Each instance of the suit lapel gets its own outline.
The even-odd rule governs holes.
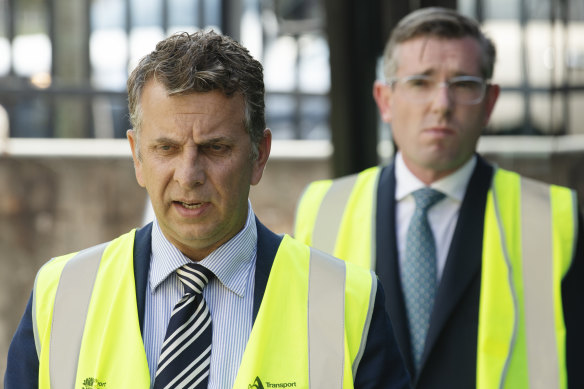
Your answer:
[[[258,233],[256,266],[255,273],[254,298],[252,322],[255,322],[263,297],[273,262],[282,239],[282,237],[274,233],[267,228],[256,218],[256,224]]]
[[[136,292],[138,315],[140,324],[140,328],[143,334],[143,328],[145,304],[145,296],[149,270],[151,253],[151,239],[152,223],[150,223],[145,226],[137,230],[136,229],[134,244],[134,274],[136,286]]]
[[[450,247],[443,274],[436,296],[422,362],[422,369],[445,325],[474,278],[480,275],[482,256],[482,247],[484,216],[486,204],[486,196],[490,186],[493,173],[493,168],[480,157],[478,157],[477,164],[469,182],[465,196],[461,205],[458,220]]]
[[[377,198],[376,231],[376,272],[385,292],[386,309],[389,315],[396,339],[403,356],[408,371],[413,372],[413,362],[410,345],[410,340],[408,324],[401,285],[398,260],[395,206],[395,178],[394,163],[383,169],[380,175]]]

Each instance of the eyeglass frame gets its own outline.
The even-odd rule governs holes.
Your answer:
[[[400,83],[402,84],[408,81],[417,79],[430,81],[433,85],[432,89],[427,98],[419,101],[409,100],[414,102],[423,103],[431,101],[436,90],[442,87],[446,87],[451,99],[458,104],[465,105],[473,105],[478,104],[483,101],[486,95],[486,90],[492,84],[484,78],[476,76],[470,76],[466,75],[453,77],[444,81],[438,82],[434,81],[430,76],[421,74],[413,75],[399,77],[393,77],[385,82],[386,85],[395,90],[396,84]],[[477,82],[481,87],[480,97],[470,101],[471,102],[463,101],[458,101],[452,94],[451,86],[455,83],[461,81],[470,81]]]

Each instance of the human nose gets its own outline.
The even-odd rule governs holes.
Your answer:
[[[181,187],[189,189],[204,183],[205,179],[205,168],[204,161],[196,147],[186,147],[177,160],[174,173],[174,179],[178,182]]]
[[[436,84],[432,101],[433,109],[440,112],[449,112],[451,109],[454,102],[451,96],[448,83],[446,82],[441,82]]]

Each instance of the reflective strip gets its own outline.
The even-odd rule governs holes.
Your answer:
[[[504,260],[508,270],[508,277],[507,281],[510,289],[513,305],[514,313],[512,334],[507,355],[503,366],[500,378],[499,387],[501,389],[505,388],[505,380],[508,373],[512,355],[512,351],[516,343],[519,317],[518,310],[518,301],[517,292],[515,289],[515,283],[513,279],[513,268],[506,241],[505,230],[498,200],[499,195],[496,190],[495,179],[493,180],[492,195],[496,219],[500,233],[501,245]],[[481,295],[483,293],[481,289]]]
[[[351,194],[358,177],[358,173],[335,180],[326,194],[322,202],[317,215],[313,229],[312,244],[325,252],[334,253],[336,241],[346,205]]]
[[[521,177],[521,215],[524,298],[528,369],[529,377],[529,387],[547,389],[558,388],[559,382],[558,359],[557,353],[554,305],[554,281],[551,210],[550,189],[548,185]]]
[[[344,317],[345,295],[345,262],[337,260],[311,247],[310,252],[308,302],[308,352],[309,374],[309,388],[343,388],[344,358]]]
[[[32,298],[32,312],[33,334],[35,342],[35,346],[37,354],[40,360],[41,352],[41,343],[38,325],[39,325],[37,317],[37,289],[38,291],[37,284],[41,272],[40,269],[35,278],[33,289]],[[55,258],[50,259],[43,267],[46,266],[55,260]]]
[[[109,243],[104,243],[81,251],[68,261],[61,274],[55,297],[50,342],[49,369],[52,388],[74,388],[79,356],[86,318],[93,288],[102,255]]]

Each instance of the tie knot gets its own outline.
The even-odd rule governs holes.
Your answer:
[[[201,294],[204,288],[212,277],[213,277],[213,273],[202,265],[195,263],[190,263],[183,266],[176,270],[178,276],[185,288],[185,293],[196,294]]]
[[[428,187],[424,187],[413,192],[412,194],[415,200],[417,207],[424,211],[425,211],[435,204],[443,198],[445,197],[445,194],[443,193]]]

